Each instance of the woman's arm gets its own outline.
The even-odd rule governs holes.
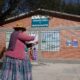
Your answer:
[[[19,39],[23,41],[30,41],[34,40],[35,37],[33,36],[27,35],[26,33],[22,32],[20,34],[19,32],[18,39]]]

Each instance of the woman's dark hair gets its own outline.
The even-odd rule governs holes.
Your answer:
[[[19,31],[26,31],[26,28],[19,27],[15,27],[14,30]]]

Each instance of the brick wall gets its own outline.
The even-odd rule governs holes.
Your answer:
[[[61,30],[61,35],[60,36],[61,36],[61,42],[60,43],[62,44],[60,45],[60,51],[59,52],[42,52],[43,57],[45,57],[45,58],[50,58],[50,59],[52,58],[55,59],[56,58],[56,59],[60,59],[61,58],[61,59],[74,59],[75,58],[75,59],[80,59],[80,37],[78,37],[80,35],[80,31],[78,30],[77,32],[76,30]],[[71,46],[70,47],[67,47],[66,42],[69,38],[70,40],[77,39],[78,40],[78,47],[75,48],[75,47]],[[72,31],[73,31],[74,34],[72,34]],[[66,37],[66,36],[68,36]],[[71,31],[71,32],[70,31]],[[75,35],[74,34],[75,34]],[[76,35],[77,35],[77,36]],[[68,37],[68,38],[67,38]]]
[[[52,27],[65,26],[80,26],[80,22],[72,21],[64,19],[52,17],[50,17],[49,27],[51,27],[52,29]]]
[[[6,24],[0,27],[2,28],[6,28],[9,29],[7,28],[11,29],[17,25],[17,23],[21,23],[27,28],[29,28],[31,25],[31,18],[26,18],[19,20]]]
[[[65,40],[63,36],[62,35],[62,34],[66,34],[66,31],[62,31],[61,34],[61,50],[58,52],[42,52],[42,56],[46,58],[80,58],[80,49],[79,51],[80,46],[80,44],[78,48],[70,48],[66,47],[65,43],[66,39]],[[52,17],[50,17],[49,23],[49,27],[52,28],[63,26],[66,27],[73,26],[77,27],[75,26],[80,26],[80,22],[72,21],[64,19]],[[31,28],[31,18],[25,18],[23,19],[9,23],[2,26],[0,26],[1,28],[0,29],[7,29],[7,30],[11,29],[16,26],[17,23],[20,22],[24,24],[24,25],[27,29]],[[3,47],[5,47],[5,36],[6,38],[5,32],[0,32],[0,53]]]
[[[53,59],[57,58],[55,59],[59,58],[60,59],[61,58],[62,59],[66,58],[65,59],[67,58],[68,59],[76,58],[74,59],[80,59],[80,42],[79,38],[75,37],[77,36],[69,35],[69,34],[67,30],[63,31],[61,31],[61,44],[60,46],[61,48],[59,52],[42,52],[43,57],[51,59],[52,58]],[[80,26],[80,22],[72,21],[64,19],[57,18],[53,17],[50,17],[49,27],[54,28],[60,26],[58,27],[63,27],[61,26],[66,27],[70,27],[74,26],[75,27]],[[70,38],[76,38],[77,39],[79,44],[78,48],[68,47],[66,45],[66,40],[62,35],[63,33],[65,36],[67,33]],[[75,32],[74,30],[73,32]]]

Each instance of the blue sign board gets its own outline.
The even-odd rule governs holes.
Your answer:
[[[32,27],[48,27],[49,22],[48,18],[41,18],[37,19],[32,19]]]
[[[78,47],[78,41],[76,40],[77,41],[72,41],[72,46],[74,47]]]
[[[68,40],[67,39],[66,44],[69,48],[69,46],[75,47],[78,47],[78,41],[76,40]]]

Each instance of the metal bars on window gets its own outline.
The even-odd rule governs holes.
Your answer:
[[[60,49],[60,36],[59,31],[41,31],[41,51],[59,51]]]

